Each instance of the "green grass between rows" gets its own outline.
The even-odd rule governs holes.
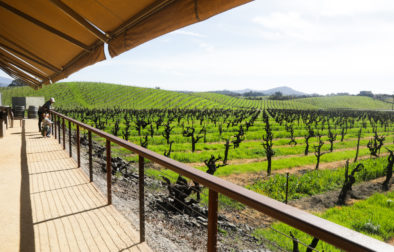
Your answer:
[[[376,194],[365,200],[355,203],[354,205],[341,207],[335,207],[326,211],[322,214],[317,215],[323,218],[377,239],[384,241],[388,241],[394,237],[394,223],[393,219],[394,213],[394,192],[389,192],[386,194]],[[254,231],[254,235],[258,238],[260,237],[274,242],[288,250],[292,251],[292,240],[271,229],[267,228],[265,229],[258,229]],[[283,223],[274,223],[271,227],[288,235],[292,232],[296,238],[306,244],[310,244],[312,237]],[[320,251],[340,251],[340,250],[331,245],[321,241],[320,240],[316,249]],[[299,244],[301,250],[302,252],[305,248]]]

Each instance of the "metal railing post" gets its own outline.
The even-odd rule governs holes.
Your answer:
[[[216,252],[217,250],[217,233],[218,227],[217,229],[218,213],[218,194],[215,190],[209,189],[209,194],[208,215],[208,238],[207,251],[210,252]]]
[[[88,130],[88,134],[89,150],[89,174],[90,182],[93,182],[93,171],[92,154],[92,135],[90,130]]]
[[[62,118],[62,126],[63,140],[63,149],[65,150],[66,149],[65,144],[65,120],[66,119]]]
[[[57,138],[57,116],[53,114],[52,114],[54,118],[53,122],[54,128],[53,134],[56,140]]]
[[[80,154],[80,128],[78,124],[76,126],[76,130],[77,146],[77,159],[78,167],[81,167]]]
[[[69,156],[72,157],[72,146],[71,131],[71,121],[68,121],[68,125],[69,129],[68,128],[69,140]]]
[[[57,121],[58,125],[57,124],[58,131],[58,141],[60,145],[61,142],[61,127],[60,118],[59,116]]]
[[[144,156],[143,158],[140,154],[139,156],[139,205],[140,231],[140,243],[145,242],[145,214],[144,195]]]
[[[107,180],[107,193],[108,205],[112,204],[112,192],[111,188],[112,184],[112,178],[111,180],[112,174],[111,155],[111,144],[110,140],[107,139],[106,142],[106,158]]]

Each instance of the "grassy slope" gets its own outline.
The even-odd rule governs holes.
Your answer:
[[[212,101],[185,94],[169,91],[135,87],[120,85],[100,83],[86,83],[76,82],[74,83],[59,83],[43,87],[42,89],[36,91],[28,87],[6,88],[0,88],[0,92],[3,96],[3,103],[7,105],[11,105],[11,97],[18,96],[45,96],[45,100],[51,97],[56,97],[56,106],[66,108],[78,107],[97,108],[117,107],[142,109],[143,108],[157,108],[170,107],[193,108],[197,104],[199,108],[219,106],[221,105]]]
[[[78,107],[97,108],[104,108],[117,106],[125,108],[161,108],[165,107],[170,108],[176,107],[185,108],[236,108],[245,107],[268,108],[315,109],[342,108],[363,109],[392,109],[390,104],[367,97],[347,96],[325,97],[298,99],[293,101],[247,100],[240,98],[231,97],[224,95],[204,92],[187,94],[170,91],[102,83],[78,82],[70,83],[59,83],[43,87],[42,89],[36,91],[28,87],[6,88],[0,88],[0,92],[3,96],[3,104],[10,105],[12,96],[45,96],[46,100],[51,97],[55,97],[57,101],[55,106],[66,108]]]
[[[391,109],[390,104],[368,97],[352,96],[335,96],[331,97],[323,97],[305,98],[299,100],[305,103],[317,106],[324,109],[329,108],[339,108],[362,109]]]
[[[394,222],[391,220],[394,213],[394,206],[393,202],[394,198],[394,192],[389,192],[385,194],[376,194],[366,200],[360,201],[351,206],[337,207],[328,210],[319,216],[323,218],[357,231],[377,239],[387,241],[394,237]],[[262,229],[254,231],[257,237],[263,237],[266,239],[273,240],[283,247],[291,251],[292,247],[292,243],[290,239],[286,239],[285,237],[274,231],[269,229]],[[296,238],[307,244],[311,243],[312,237],[283,223],[276,223],[271,226],[276,229],[288,235],[291,231]],[[320,251],[339,251],[339,250],[326,243],[320,241],[316,249]],[[303,251],[305,247],[301,246],[301,251]]]

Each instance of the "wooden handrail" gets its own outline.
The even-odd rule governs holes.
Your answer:
[[[257,193],[212,175],[208,174],[177,161],[169,158],[100,130],[54,111],[50,111],[55,115],[71,122],[91,132],[125,148],[137,154],[141,157],[148,159],[209,188],[209,190],[224,195],[259,211],[289,225],[346,251],[393,251],[393,246],[380,241],[324,219],[283,203]],[[208,227],[217,226],[217,223],[208,223]],[[214,220],[217,218],[210,218]]]

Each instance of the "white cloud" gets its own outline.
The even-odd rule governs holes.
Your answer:
[[[258,16],[253,18],[253,22],[263,27],[263,29],[259,34],[264,38],[270,40],[280,40],[288,38],[294,38],[305,39],[311,31],[315,30],[315,25],[303,18],[302,18],[300,14],[296,12],[289,12],[283,13],[279,12],[275,12],[271,14],[266,16]]]
[[[207,37],[205,35],[195,32],[183,30],[177,30],[171,33],[173,34],[177,34],[189,36],[201,38]]]
[[[322,4],[320,14],[326,16],[335,16],[344,15],[351,16],[369,13],[384,12],[394,10],[394,6],[392,0],[344,0],[346,1],[340,0],[325,0]]]
[[[320,46],[328,46],[324,43],[330,43],[335,46],[341,46],[347,43],[367,43],[374,40],[382,42],[394,39],[393,26],[394,28],[394,20],[375,13],[367,13],[366,8],[364,14],[360,14],[356,16],[325,16],[321,13],[327,10],[321,10],[314,13],[305,10],[298,12],[279,12],[275,11],[268,15],[260,15],[253,18],[252,22],[256,24],[260,27],[255,34],[266,40],[283,41],[290,43],[294,43],[294,39],[308,42],[312,42]],[[343,11],[345,12],[349,14],[351,11]]]
[[[256,1],[217,17],[172,33],[150,42],[118,57],[94,66],[95,70],[81,71],[81,75],[75,74],[74,80],[81,79],[83,73],[86,79],[144,85],[158,85],[165,89],[181,89],[202,90],[250,88],[259,89],[288,85],[306,92],[330,93],[342,91],[356,93],[362,89],[380,92],[391,92],[394,75],[393,65],[394,49],[394,5],[391,1],[317,0],[279,0],[271,2]],[[164,42],[171,39],[171,43]]]
[[[216,48],[212,45],[204,42],[202,42],[198,45],[205,50],[207,52],[213,52],[215,49]]]
[[[269,4],[263,1],[256,1],[257,8],[264,8],[268,9],[294,11],[298,12],[307,13],[317,16],[329,16],[333,17],[338,16],[347,16],[362,15],[368,13],[390,12],[394,11],[394,5],[392,0],[278,0]]]
[[[291,12],[283,13],[279,12],[275,12],[267,16],[259,16],[254,18],[253,21],[269,29],[280,30],[286,30],[291,29],[302,30],[310,28],[312,26],[309,22],[302,18],[300,14],[296,12]]]

